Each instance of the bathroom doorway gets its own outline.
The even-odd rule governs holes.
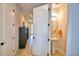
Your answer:
[[[67,36],[66,38],[67,34],[67,4],[64,4],[60,3],[62,4],[55,3],[57,4],[52,4],[52,9],[51,13],[52,17],[51,18],[51,23],[50,21],[51,25],[51,55],[54,56],[65,56],[66,54],[66,42]]]

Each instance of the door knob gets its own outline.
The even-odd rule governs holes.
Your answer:
[[[4,45],[4,43],[3,41],[0,45],[2,45],[0,46]]]
[[[35,39],[34,35],[33,38],[34,39]]]

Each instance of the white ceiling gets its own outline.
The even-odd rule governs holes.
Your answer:
[[[26,17],[27,13],[28,14],[32,13],[33,9],[34,8],[45,4],[47,3],[19,3],[17,4],[18,6]]]

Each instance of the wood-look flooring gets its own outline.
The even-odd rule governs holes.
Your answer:
[[[32,51],[28,43],[27,42],[25,49],[19,49],[16,54],[16,56],[32,56]]]

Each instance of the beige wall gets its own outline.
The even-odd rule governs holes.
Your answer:
[[[56,19],[53,23],[54,26],[52,26],[53,28],[51,29],[55,29],[56,28],[58,30],[62,30],[62,38],[58,40],[58,46],[57,44],[58,49],[59,49],[63,52],[65,53],[66,51],[66,37],[67,33],[66,35],[67,31],[67,4],[60,4],[59,8],[57,9],[56,10],[57,13],[60,12],[63,14],[59,16],[58,21],[58,23]],[[57,22],[57,23],[56,24],[56,22]],[[57,24],[58,24],[58,25],[57,26]],[[52,32],[53,32],[53,31],[52,30]]]
[[[67,31],[67,4],[65,4],[59,9],[62,10],[63,14],[63,16],[61,20],[59,22],[59,26],[60,24],[59,29],[63,30],[62,31],[62,40],[61,38],[58,42],[58,48],[64,52],[65,54],[66,50],[66,41],[67,37],[66,39]]]
[[[29,28],[29,22],[32,22],[30,18],[30,15],[32,15],[31,12],[30,14],[26,14],[25,17],[22,18],[26,19],[24,21],[26,29],[28,26]]]

